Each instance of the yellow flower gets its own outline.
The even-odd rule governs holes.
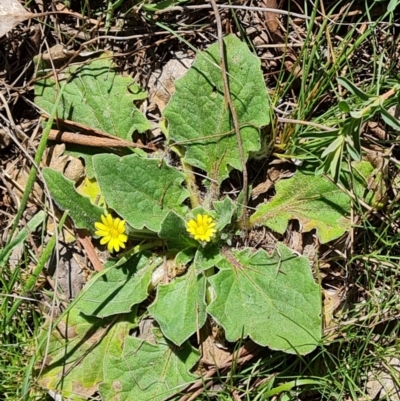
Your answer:
[[[116,251],[117,253],[121,248],[125,248],[125,243],[128,238],[125,232],[125,221],[118,218],[113,219],[113,217],[109,214],[101,216],[102,223],[97,221],[95,224],[95,228],[98,230],[94,233],[102,238],[101,238],[100,242],[102,245],[107,244],[107,247],[110,252]]]
[[[215,227],[216,223],[214,223],[212,218],[208,215],[204,215],[198,214],[195,219],[191,219],[187,224],[187,230],[194,238],[196,240],[204,241],[209,242],[214,235],[216,231]]]

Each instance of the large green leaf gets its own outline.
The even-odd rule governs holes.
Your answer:
[[[162,221],[171,209],[181,216],[188,208],[181,203],[188,197],[188,192],[181,186],[185,176],[177,170],[168,166],[164,163],[160,164],[158,160],[148,159],[143,159],[135,155],[129,155],[121,158],[110,154],[103,154],[93,156],[93,164],[97,181],[108,206],[112,208],[134,228],[139,230],[145,227],[156,232],[160,230]]]
[[[123,341],[129,335],[129,331],[135,327],[126,316],[117,321],[113,318],[99,319],[82,315],[77,308],[71,308],[51,334],[49,346],[47,349],[47,342],[43,341],[44,345],[40,355],[46,355],[46,366],[39,380],[39,384],[49,390],[54,390],[70,400],[79,401],[87,400],[97,392],[99,383],[104,382],[104,375],[103,364],[105,359],[111,356],[120,357],[122,353]],[[47,336],[47,332],[42,335],[44,340]]]
[[[71,120],[130,141],[133,131],[144,132],[150,128],[150,124],[132,102],[145,98],[146,94],[133,81],[131,77],[125,77],[116,74],[109,54],[105,54],[102,58],[80,66],[70,66],[65,73],[65,78],[69,80],[65,87],[57,112],[58,118]],[[52,76],[35,83],[35,103],[49,113],[52,109],[58,92],[55,78]]]
[[[75,189],[74,182],[64,177],[61,172],[56,171],[49,168],[43,168],[43,174],[50,192],[56,203],[61,209],[69,211],[69,215],[74,221],[76,229],[86,229],[92,233],[94,230],[94,223],[100,220],[103,210],[90,202],[90,199],[79,194]]]
[[[205,52],[198,53],[196,61],[183,78],[176,82],[176,91],[171,100],[164,111],[164,115],[169,121],[169,135],[172,140],[178,142],[183,142],[186,149],[185,157],[188,163],[204,170],[208,173],[209,177],[220,182],[229,175],[229,165],[241,171],[242,165],[231,115],[224,94],[223,84],[220,65],[219,48],[217,42]],[[246,159],[251,151],[258,151],[260,147],[260,136],[258,128],[269,123],[269,106],[266,88],[260,66],[260,60],[250,52],[246,44],[242,42],[231,34],[224,39],[226,50],[227,68],[231,95],[241,127],[240,131]]]
[[[297,219],[301,223],[303,232],[316,230],[321,243],[326,243],[339,237],[351,227],[350,213],[351,205],[351,198],[334,183],[324,176],[316,175],[312,172],[299,170],[292,178],[280,181],[275,185],[276,194],[270,202],[260,205],[250,219],[251,226],[264,225],[281,234],[285,232],[289,219]],[[357,170],[353,169],[353,190],[356,195],[362,196],[366,183],[365,178],[374,170],[368,162],[355,163]]]
[[[103,401],[162,401],[176,393],[195,380],[196,376],[188,373],[198,359],[199,355],[186,341],[180,348],[164,342],[160,342],[154,345],[137,338],[126,337],[122,358],[111,357],[107,358],[104,365],[105,375],[105,381],[100,387],[100,392]]]
[[[216,275],[208,278],[215,290],[216,297],[209,306],[207,310],[224,329],[228,341],[236,341],[241,338],[249,336],[253,341],[261,345],[291,353],[305,354],[311,352],[317,345],[321,337],[321,300],[319,286],[314,282],[311,272],[308,259],[304,257],[297,257],[284,245],[278,243],[276,252],[270,257],[263,249],[255,253],[248,249],[237,251],[222,250],[223,257],[216,265],[222,270]]]
[[[205,298],[206,282],[205,278],[202,274],[198,275],[192,266],[187,273],[182,277],[175,278],[171,283],[157,286],[157,296],[155,302],[147,309],[150,313],[158,322],[164,335],[170,340],[179,346],[200,328],[205,323],[206,317],[206,307]]]
[[[128,261],[118,268],[114,267],[110,268],[106,273],[98,277],[94,277],[95,282],[91,283],[90,287],[81,295],[77,308],[87,315],[96,316],[101,318],[112,315],[129,312],[134,304],[138,304],[146,299],[148,294],[148,288],[150,283],[153,270],[162,263],[162,258],[149,258],[142,254],[134,254]]]
[[[176,249],[181,250],[187,248],[193,247],[197,247],[199,243],[191,237],[188,233],[186,229],[186,224],[185,220],[174,212],[170,211],[162,222],[161,229],[159,233],[159,237],[166,240],[168,245],[168,249]]]

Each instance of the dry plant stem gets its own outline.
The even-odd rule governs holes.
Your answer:
[[[88,235],[87,231],[82,229],[78,229],[77,231],[78,235],[78,239],[79,241],[83,247],[94,269],[99,272],[103,270],[103,266],[97,254],[94,249],[93,245]]]
[[[231,98],[226,66],[225,55],[225,48],[223,40],[222,28],[222,24],[218,9],[215,0],[210,0],[212,5],[216,21],[218,37],[220,56],[221,70],[224,89],[225,100],[227,101],[231,113],[237,139],[238,148],[241,160],[243,173],[243,211],[242,215],[243,223],[242,225],[247,232],[248,227],[247,214],[246,212],[248,200],[248,177],[245,157],[242,140],[240,133],[240,127],[235,107]]]
[[[68,11],[47,11],[49,12],[35,13],[29,13],[21,15],[21,17],[23,16],[27,17],[24,19],[32,19],[36,18],[41,17],[52,15],[60,14],[65,15],[70,15],[80,19],[85,19],[83,16],[77,13],[72,12]]]
[[[196,207],[200,206],[199,191],[196,182],[195,176],[193,172],[192,166],[190,166],[182,157],[181,159],[182,167],[185,173],[185,181],[190,194],[190,200],[192,209],[196,208]]]
[[[92,134],[90,135],[79,134],[57,130],[50,130],[49,139],[64,142],[99,147],[109,146],[118,147],[131,147],[145,149],[153,151],[157,149],[153,146],[148,146],[124,140],[113,135],[107,133],[70,120],[58,119],[55,121],[59,124],[74,128]],[[51,117],[46,113],[42,113],[43,117],[47,118]]]
[[[57,142],[74,144],[86,146],[97,147],[128,147],[145,149],[154,151],[154,149],[147,146],[124,140],[117,137],[112,137],[112,139],[108,137],[103,138],[93,135],[87,135],[61,131],[54,129],[52,129],[49,134],[49,139]]]
[[[192,209],[196,208],[200,205],[199,190],[196,184],[196,180],[195,175],[192,168],[184,159],[184,154],[181,150],[179,146],[171,146],[170,149],[178,155],[180,159],[185,176],[186,187],[189,192],[189,196]]]
[[[326,35],[329,52],[328,55],[329,55],[331,59],[330,60],[328,56],[328,59],[330,61],[329,64],[334,64],[336,63],[336,59],[333,48],[332,42],[328,25],[326,25],[325,28]],[[322,15],[324,19],[327,18],[324,5],[323,0],[320,1],[320,6],[322,11]],[[336,72],[336,75],[338,75],[338,72]]]
[[[361,115],[365,115],[368,112],[373,108],[378,106],[386,100],[395,95],[399,89],[397,86],[395,86],[387,92],[382,95],[378,96],[374,102],[373,102],[360,111]]]

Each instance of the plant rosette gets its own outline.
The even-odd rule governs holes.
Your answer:
[[[93,276],[80,295],[67,309],[59,324],[68,328],[68,338],[60,336],[58,329],[52,332],[49,348],[42,347],[41,352],[49,361],[40,378],[40,383],[48,389],[60,391],[63,396],[79,399],[77,392],[89,396],[99,392],[103,400],[124,399],[163,401],[197,378],[191,371],[199,360],[201,345],[196,343],[196,336],[210,318],[222,327],[227,341],[233,343],[248,337],[261,346],[293,354],[306,354],[314,350],[321,341],[321,289],[314,280],[309,259],[295,254],[284,244],[278,242],[273,253],[248,247],[245,240],[235,233],[263,226],[277,233],[284,233],[290,219],[298,219],[305,232],[314,230],[323,244],[342,236],[351,226],[352,199],[325,176],[316,176],[305,168],[299,169],[291,178],[275,183],[276,195],[267,203],[262,203],[249,213],[248,226],[243,227],[243,193],[235,199],[221,193],[221,185],[233,170],[241,171],[243,164],[259,151],[265,141],[261,128],[270,122],[269,100],[258,58],[251,53],[245,43],[231,35],[224,39],[231,94],[239,123],[244,161],[240,155],[232,119],[225,99],[217,43],[197,55],[196,60],[185,76],[176,82],[176,90],[162,115],[168,122],[168,145],[182,162],[177,168],[136,149],[127,149],[123,156],[109,151],[74,147],[74,155],[85,159],[86,172],[98,189],[105,205],[97,207],[94,196],[88,197],[76,191],[74,183],[52,169],[46,168],[43,173],[53,198],[60,208],[68,211],[75,225],[100,237],[100,243],[117,252],[131,244],[127,237],[140,241],[107,263],[104,271]],[[65,74],[69,78],[58,113],[82,124],[88,124],[88,115],[107,114],[109,118],[96,119],[98,129],[131,141],[132,132],[144,132],[150,125],[131,103],[145,96],[138,87],[133,93],[131,80],[117,75],[108,59],[101,58],[79,68],[73,67]],[[348,174],[352,174],[355,196],[362,199],[373,168],[369,163],[361,161]],[[47,111],[57,93],[55,81],[48,77],[35,86],[36,103]],[[132,336],[134,330],[144,331],[145,317],[161,330],[149,329],[146,335]]]

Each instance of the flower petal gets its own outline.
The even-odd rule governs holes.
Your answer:
[[[95,228],[99,229],[97,230],[108,231],[108,227],[105,225],[99,222],[95,222]]]
[[[123,234],[119,234],[118,239],[121,243],[125,243],[128,239],[127,235]]]
[[[115,251],[118,252],[121,248],[125,248],[125,243],[128,239],[128,237],[125,233],[125,221],[117,217],[113,218],[111,214],[101,216],[101,222],[95,222],[94,225],[96,229],[95,234],[101,237],[100,242],[101,246],[107,244],[107,249],[111,252]]]
[[[110,235],[106,235],[108,236],[104,236],[100,241],[100,244],[103,245],[110,242],[111,241],[111,237]]]
[[[125,232],[125,221],[123,220],[121,220],[118,225],[117,229],[120,234],[121,232],[121,234]]]

